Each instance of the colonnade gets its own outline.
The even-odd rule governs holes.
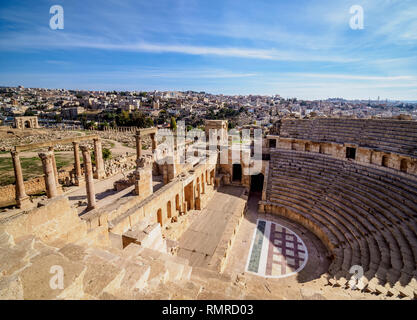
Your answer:
[[[93,178],[100,179],[105,178],[104,163],[102,152],[102,145],[100,137],[93,137],[94,144],[95,164],[96,171],[93,173],[91,157],[90,152],[86,146],[79,146],[79,141],[72,141],[74,153],[74,161],[75,185],[80,186],[85,182],[87,191],[88,209],[93,209],[96,204]],[[46,194],[48,198],[54,198],[62,193],[62,187],[59,182],[55,156],[53,146],[49,145],[48,151],[38,153],[42,163],[45,182]],[[19,208],[27,208],[30,204],[30,199],[26,192],[25,187],[20,159],[20,152],[14,149],[11,154],[14,170],[16,186],[15,187],[16,193],[15,200]],[[83,178],[80,161],[79,149],[81,147],[83,159],[85,176]]]

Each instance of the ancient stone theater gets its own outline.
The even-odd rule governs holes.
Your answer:
[[[24,145],[15,145],[11,153],[15,182],[0,192],[6,206],[0,213],[0,299],[360,299],[417,299],[417,122],[391,119],[355,119],[327,118],[297,119],[283,118],[267,131],[255,127],[229,131],[227,120],[206,120],[205,131],[197,130],[185,131],[181,123],[175,132],[165,129],[129,129],[124,132],[136,147],[135,153],[122,155],[119,160],[104,160],[102,143],[109,132],[94,132]],[[41,195],[24,178],[21,159],[24,152],[35,152],[42,162],[43,174],[39,179]],[[67,174],[57,169],[56,146],[67,145],[75,160]]]

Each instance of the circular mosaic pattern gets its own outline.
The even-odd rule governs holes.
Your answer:
[[[289,229],[274,222],[258,219],[257,222],[257,228],[255,229],[247,264],[245,271],[269,278],[280,278],[289,276],[301,271],[304,267],[308,259],[308,254],[306,246],[299,236]]]

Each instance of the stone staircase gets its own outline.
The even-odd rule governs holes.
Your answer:
[[[232,282],[230,277],[219,274],[214,271],[189,266],[188,260],[159,251],[143,247],[135,243],[131,243],[123,250],[111,247],[92,246],[81,242],[69,243],[60,248],[51,246],[32,236],[28,236],[15,243],[13,237],[2,231],[0,238],[0,299],[181,299],[231,299],[242,298],[242,294]],[[54,266],[62,267],[63,275],[63,288],[52,289],[50,283],[58,283]]]

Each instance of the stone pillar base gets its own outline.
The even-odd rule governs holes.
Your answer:
[[[85,181],[84,177],[78,177],[80,178],[75,178],[75,180],[74,185],[77,186],[85,186]]]
[[[62,195],[64,193],[63,190],[63,186],[62,185],[58,185],[57,188],[57,193],[58,195]]]
[[[16,200],[17,207],[21,209],[26,209],[30,207],[31,207],[32,201],[31,203],[30,198],[31,197],[27,196]]]
[[[94,179],[102,180],[102,178],[103,180],[106,176],[104,171],[97,172],[96,170],[93,175]]]

